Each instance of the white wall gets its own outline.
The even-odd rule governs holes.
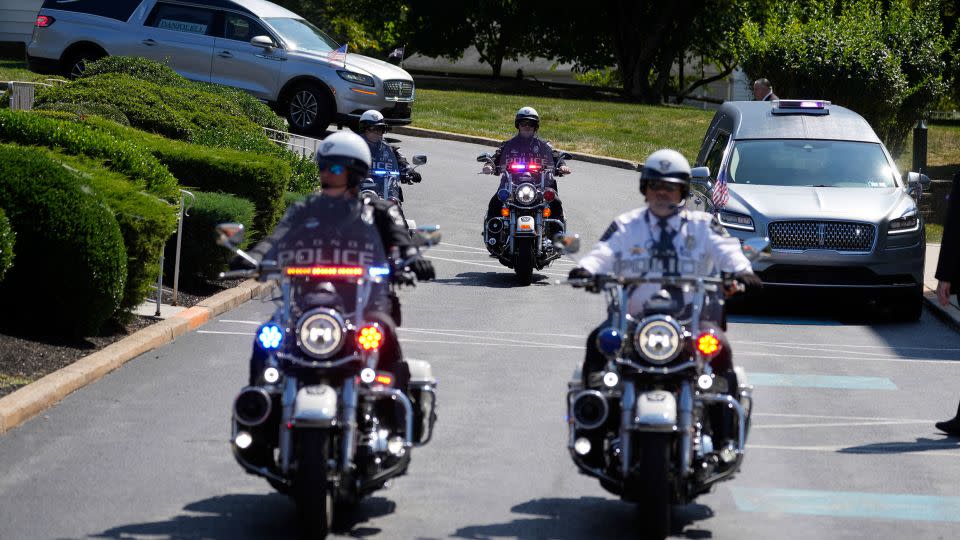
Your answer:
[[[30,41],[35,20],[42,4],[42,0],[0,0],[0,42],[21,42],[26,43]]]

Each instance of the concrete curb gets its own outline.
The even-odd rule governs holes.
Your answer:
[[[420,137],[424,137],[492,146],[499,146],[503,141],[498,139],[420,128],[405,126],[396,126],[391,128],[392,133]],[[625,169],[639,171],[639,167],[637,163],[622,159],[583,153],[567,152],[576,160]]]
[[[929,308],[932,314],[942,321],[951,326],[956,330],[960,331],[960,310],[952,306],[943,307],[939,303],[936,296],[936,292],[928,287],[924,287],[924,301]]]
[[[271,282],[261,283],[254,280],[248,280],[235,287],[216,294],[190,308],[141,330],[36,381],[0,399],[0,434],[15,428],[58,402],[71,393],[99,379],[137,356],[161,346],[188,332],[201,326],[213,318],[269,290],[275,285]]]

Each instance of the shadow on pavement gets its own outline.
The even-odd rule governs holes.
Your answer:
[[[477,540],[486,540],[496,538],[508,538],[520,540],[550,539],[555,540],[583,540],[602,538],[606,540],[635,539],[642,524],[637,521],[634,505],[615,500],[597,497],[582,497],[577,499],[561,498],[536,499],[514,506],[510,512],[530,515],[535,517],[515,519],[506,523],[466,526],[454,532],[453,537]],[[714,513],[707,507],[696,503],[674,509],[674,526],[673,535],[683,538],[698,539],[712,538],[712,532],[705,530],[683,530],[695,522],[710,518]]]
[[[503,272],[465,272],[457,274],[454,278],[441,278],[433,280],[433,283],[467,286],[487,287],[494,288],[524,288],[525,286],[520,284],[515,274],[509,268],[504,268]],[[549,285],[550,277],[545,275],[534,273],[531,286],[542,286]]]
[[[205,499],[185,506],[180,514],[168,520],[119,526],[90,536],[94,538],[125,539],[136,537],[146,537],[162,539],[202,539],[223,540],[244,538],[299,539],[301,535],[297,523],[296,508],[291,498],[275,493],[268,495],[235,494]],[[395,502],[379,497],[365,498],[350,516],[345,516],[336,533],[356,538],[365,538],[383,532],[378,528],[357,526],[374,518],[393,513],[395,509]]]
[[[956,450],[960,449],[960,439],[945,436],[941,439],[934,439],[923,437],[918,438],[913,442],[891,442],[875,443],[845,448],[838,451],[838,453],[850,454],[897,454],[911,452],[931,452],[945,450]]]

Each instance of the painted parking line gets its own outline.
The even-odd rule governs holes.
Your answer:
[[[748,374],[748,383],[761,387],[786,387],[864,390],[897,390],[896,386],[889,378],[875,377],[792,374],[768,373],[756,373],[752,372]]]
[[[731,491],[737,506],[741,511],[774,514],[792,514],[840,517],[873,518],[892,520],[960,522],[960,497],[948,497],[921,495],[786,489],[772,489],[731,486]]]
[[[813,326],[843,326],[841,322],[832,320],[815,318],[795,317],[756,316],[752,315],[730,315],[727,322],[740,323],[780,325]]]

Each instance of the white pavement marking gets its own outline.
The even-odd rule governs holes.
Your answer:
[[[512,343],[487,343],[481,342],[465,343],[462,341],[425,340],[424,340],[400,338],[400,343],[424,343],[464,345],[471,346],[502,346],[509,347],[532,348],[572,349],[582,349],[582,346],[547,345]]]
[[[449,337],[457,337],[469,339],[475,339],[486,340],[496,342],[530,345],[553,346],[553,343],[540,343],[527,340],[518,340],[514,339],[498,338],[487,336],[476,336],[463,334],[450,331],[440,331],[420,330],[419,333]]]
[[[485,253],[487,252],[486,248],[481,248],[474,246],[468,246],[456,244],[446,242],[442,242],[438,245],[447,246],[451,246],[465,248],[475,250],[479,253]]]
[[[841,427],[873,426],[888,425],[905,425],[935,423],[931,420],[918,421],[920,420],[914,420],[912,421],[877,421],[855,422],[816,423],[773,424],[753,424],[750,429],[783,429],[806,428]]]
[[[565,334],[545,333],[538,331],[529,331],[525,332],[511,331],[470,330],[458,329],[428,328],[416,328],[400,327],[399,331],[422,332],[449,332],[466,333],[489,334],[518,335],[531,335],[557,337],[563,337],[573,339],[582,340],[586,338],[586,334]]]
[[[751,357],[772,358],[810,359],[819,360],[839,360],[860,361],[883,362],[906,363],[911,363],[915,364],[920,363],[938,364],[947,363],[958,363],[957,359],[934,359],[910,357],[879,357],[859,358],[855,356],[834,356],[812,355],[794,355],[744,351],[742,349],[735,352],[735,357],[742,357],[747,356]]]
[[[255,321],[237,320],[223,319],[216,322],[231,323],[242,324],[255,325],[259,325],[263,323],[262,321]]]
[[[841,446],[843,445],[828,446],[756,445],[747,443],[747,451],[758,450],[792,451],[811,452],[844,453],[853,455],[864,454],[895,454],[899,456],[933,456],[956,457],[960,456],[960,451],[945,451],[941,449],[957,449],[957,443],[952,441],[948,444],[924,443],[916,443],[910,442],[902,443],[878,444],[871,447]],[[932,450],[942,450],[935,452],[929,452]]]
[[[501,265],[486,264],[478,262],[459,259],[453,259],[438,257],[428,257],[433,260],[439,260],[464,264],[486,267],[499,269],[506,268]],[[567,274],[549,272],[542,270],[538,270],[536,273],[560,277],[566,277]]]
[[[884,421],[924,422],[934,422],[934,420],[924,419],[893,418],[850,416],[818,415],[814,415],[799,413],[772,413],[754,412],[751,417],[771,417],[794,418],[820,419],[835,420],[851,420]]]
[[[818,346],[825,347],[852,348],[866,348],[889,349],[894,348],[908,350],[921,350],[951,352],[960,352],[960,348],[919,347],[909,346],[883,345],[857,345],[849,344],[819,343]],[[799,343],[777,342],[749,341],[735,340],[730,343],[737,344],[757,345],[786,346],[790,347],[797,346],[804,347],[810,344]]]
[[[228,335],[232,335],[251,336],[255,334],[251,332],[239,332],[219,331],[201,330],[197,330],[197,334],[211,334]]]

